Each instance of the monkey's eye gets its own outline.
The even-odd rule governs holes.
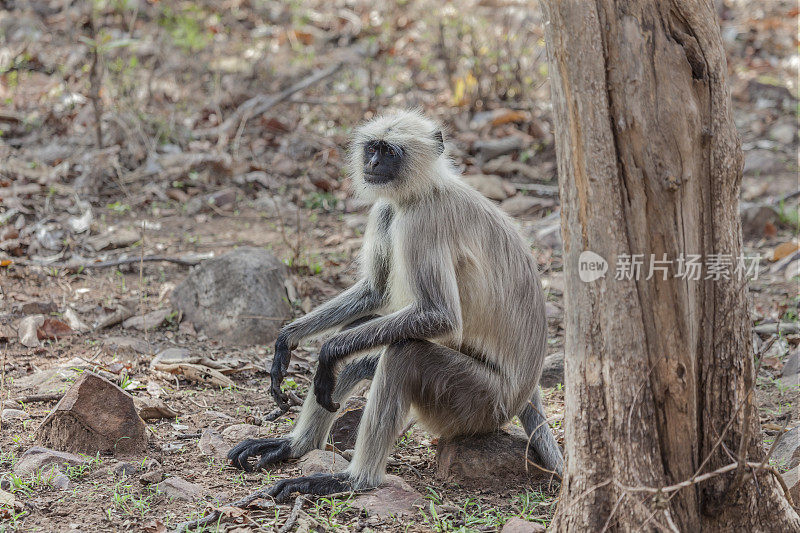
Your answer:
[[[389,148],[388,150],[388,154],[390,157],[394,157],[395,155],[395,151],[393,149]]]

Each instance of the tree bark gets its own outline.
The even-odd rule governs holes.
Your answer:
[[[643,489],[669,486],[746,458],[749,462],[762,460],[761,437],[752,391],[754,376],[746,284],[733,271],[741,252],[741,230],[738,212],[742,159],[726,82],[726,60],[712,2],[643,0],[613,1],[543,0],[556,132],[566,284],[566,451],[568,459],[560,504],[552,528],[557,531],[800,531],[800,520],[770,473],[737,469],[672,492],[654,494]],[[673,261],[698,253],[706,262],[716,254],[731,258],[730,279],[687,280],[677,275],[678,262],[671,264],[666,280],[659,271],[647,279],[651,255]],[[609,272],[597,281],[582,282],[578,272],[579,255],[589,249],[609,261]],[[639,279],[616,279],[615,264],[630,254],[644,254],[645,259]]]

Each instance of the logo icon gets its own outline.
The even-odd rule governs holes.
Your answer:
[[[583,282],[591,282],[605,276],[605,274],[608,270],[608,264],[606,260],[596,253],[587,250],[581,253],[578,260],[579,276]]]

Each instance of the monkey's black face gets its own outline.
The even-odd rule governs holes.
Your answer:
[[[388,143],[384,141],[370,141],[364,145],[364,167],[365,181],[374,184],[382,184],[390,182],[394,180],[399,176],[402,169],[404,152],[402,148],[396,145]]]

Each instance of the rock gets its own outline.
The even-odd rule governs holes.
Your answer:
[[[144,315],[134,316],[123,321],[122,325],[124,329],[150,330],[158,328],[166,319],[172,311],[168,309],[161,309],[146,314]]]
[[[89,331],[89,326],[84,323],[73,309],[67,308],[63,315],[65,321],[71,329],[77,332],[82,333]]]
[[[296,205],[292,202],[281,198],[269,192],[262,192],[254,201],[253,205],[257,210],[261,211],[268,217],[274,217],[283,218],[288,223],[296,217],[298,209]]]
[[[165,493],[168,498],[193,502],[202,500],[208,495],[208,491],[201,485],[189,482],[179,477],[172,476],[159,483],[157,487],[159,491]]]
[[[780,159],[779,154],[770,150],[764,149],[754,149],[746,152],[744,166],[743,170],[744,174],[759,175],[766,174],[780,170],[784,166]]]
[[[291,312],[284,285],[286,278],[286,266],[266,250],[243,247],[218,258],[208,260],[196,267],[172,293],[171,300],[182,313],[185,319],[192,322],[197,330],[212,338],[234,345],[252,345],[273,342],[283,321],[291,317]]]
[[[153,351],[150,344],[141,339],[132,337],[114,336],[103,339],[103,345],[109,348],[117,356],[127,359],[136,359],[138,354],[151,354]]]
[[[234,188],[228,188],[213,193],[201,196],[197,196],[191,199],[186,206],[186,210],[187,214],[192,215],[202,212],[211,212],[215,210],[229,208],[235,203],[237,195],[238,189]]]
[[[139,465],[127,462],[119,462],[113,469],[113,473],[115,477],[129,477],[138,474],[141,470]]]
[[[800,500],[800,465],[782,474],[784,481],[789,488],[789,492],[796,505]]]
[[[782,376],[786,377],[800,373],[800,348],[796,348],[789,356],[786,361],[783,367],[782,372]]]
[[[532,239],[535,245],[556,250],[560,250],[562,247],[560,222],[542,227],[537,229]]]
[[[524,138],[518,135],[512,135],[502,138],[475,142],[474,147],[482,161],[487,161],[502,155],[523,149],[527,144]]]
[[[425,500],[421,494],[415,490],[402,479],[394,475],[387,475],[383,484],[374,490],[359,496],[353,502],[353,507],[361,510],[371,517],[386,518],[391,517],[412,516],[418,514],[420,507],[425,505]]]
[[[68,476],[67,476],[55,467],[50,472],[48,481],[51,486],[59,490],[64,491],[70,490],[71,486],[70,480]]]
[[[203,455],[210,456],[223,461],[227,459],[227,454],[232,447],[231,445],[226,443],[221,434],[212,429],[208,428],[202,432],[198,445],[199,450]]]
[[[190,350],[182,348],[167,348],[157,354],[150,364],[150,369],[154,368],[158,364],[175,364],[187,362],[191,360],[195,360],[195,357]]]
[[[136,397],[134,400],[134,404],[138,411],[139,416],[145,421],[162,419],[167,418],[175,418],[181,414],[170,408],[162,399],[154,398]]]
[[[99,452],[125,455],[143,453],[147,447],[147,434],[146,425],[138,415],[131,396],[109,381],[86,370],[68,391],[38,428],[36,432],[40,444],[64,451],[79,452],[93,455]]]
[[[315,449],[309,452],[302,457],[299,462],[303,475],[309,475],[319,473],[334,473],[343,471],[350,463],[340,455],[328,450]]]
[[[363,414],[363,406],[366,402],[361,398],[360,404],[353,407],[346,407],[340,416],[337,417],[333,424],[330,434],[330,438],[333,445],[340,450],[345,450],[354,448],[360,421]]]
[[[800,425],[783,434],[774,449],[771,459],[774,463],[783,468],[793,468],[800,465]]]
[[[44,324],[45,317],[42,315],[32,315],[22,318],[17,327],[17,331],[20,343],[29,348],[34,348],[39,346],[40,344],[37,333],[38,328]]]
[[[65,392],[75,378],[79,375],[78,371],[72,368],[52,368],[54,369],[43,370],[30,375],[21,377],[13,382],[13,387],[29,394],[43,394]]]
[[[139,477],[140,483],[147,485],[156,484],[160,482],[163,478],[163,471],[159,469],[156,469],[143,474]]]
[[[546,473],[534,467],[529,467],[527,473],[525,456],[528,440],[523,430],[515,426],[510,426],[506,429],[484,435],[439,440],[436,455],[436,478],[456,482],[466,487],[483,488],[491,487],[500,490],[539,480],[544,481],[550,478]],[[531,455],[531,461],[536,459]]]
[[[486,197],[498,201],[503,200],[509,197],[509,193],[506,189],[504,181],[498,176],[477,174],[463,176],[462,180],[478,191]]]
[[[778,225],[779,219],[777,212],[772,207],[761,205],[751,205],[741,210],[742,230],[743,234],[746,239],[759,239],[765,237],[770,226],[774,227]]]
[[[262,430],[259,427],[251,424],[235,424],[225,428],[222,432],[222,436],[228,440],[237,443],[248,438],[258,438]]]
[[[76,466],[87,463],[87,459],[83,457],[69,453],[61,452],[38,446],[34,446],[25,452],[14,466],[13,470],[16,475],[25,476],[33,473],[47,466],[54,465]]]
[[[3,422],[9,422],[15,420],[24,420],[30,418],[29,414],[22,410],[9,408],[5,408],[2,412],[1,418]]]
[[[768,135],[770,138],[782,144],[787,145],[793,143],[796,138],[798,129],[795,123],[784,122],[779,122],[770,128]]]
[[[784,278],[788,281],[792,281],[796,277],[800,276],[800,260],[796,260],[789,263],[784,273]]]
[[[503,210],[511,216],[516,216],[531,215],[544,208],[554,205],[552,200],[538,198],[530,196],[517,195],[503,201],[500,206]]]
[[[540,380],[540,387],[547,388],[553,387],[560,383],[564,384],[564,362],[565,356],[564,351],[547,356],[544,360],[542,374]]]
[[[546,527],[540,523],[532,522],[517,517],[513,517],[506,522],[501,531],[501,533],[543,533],[546,531]]]

